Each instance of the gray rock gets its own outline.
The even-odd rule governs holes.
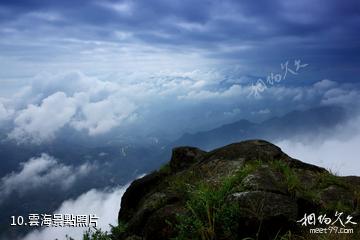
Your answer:
[[[244,178],[242,182],[242,186],[246,189],[251,190],[259,190],[277,193],[287,194],[287,189],[283,181],[282,182],[282,177],[279,173],[272,171],[268,165],[263,165],[253,173]]]
[[[283,195],[269,192],[257,191],[248,191],[246,192],[235,193],[230,196],[230,201],[235,201],[238,203],[241,210],[241,214],[245,217],[254,217],[260,220],[279,216],[283,216],[290,221],[296,220],[298,214],[296,201],[288,196]]]

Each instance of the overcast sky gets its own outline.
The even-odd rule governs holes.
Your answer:
[[[0,3],[1,38],[0,42],[1,60],[1,75],[5,80],[10,77],[29,76],[40,71],[81,70],[95,74],[106,71],[148,69],[155,70],[217,66],[224,64],[235,64],[247,70],[251,70],[253,75],[264,74],[264,69],[270,69],[288,58],[301,58],[311,64],[318,74],[328,71],[326,77],[336,77],[335,81],[351,81],[355,78],[348,78],[355,73],[359,74],[360,38],[360,4],[358,0],[339,1],[335,0],[303,1],[239,1],[232,0],[218,1],[205,0],[201,1],[177,0],[131,1],[81,0],[77,1],[33,0],[23,1],[5,0]],[[345,75],[346,80],[339,77]]]
[[[116,1],[98,0],[61,1],[49,0],[7,1],[0,2],[0,121],[11,121],[14,127],[9,134],[11,138],[40,142],[54,137],[57,130],[68,127],[93,135],[102,134],[123,124],[136,123],[140,126],[145,124],[150,128],[164,127],[164,121],[173,129],[206,129],[242,118],[262,119],[296,109],[331,103],[347,105],[359,99],[360,49],[360,2],[356,0],[340,1],[335,0],[303,1],[237,1],[233,0],[215,1],[162,0],[144,1],[120,0]],[[249,99],[254,85],[271,74],[284,73],[287,61],[287,77],[272,84],[267,83],[267,91],[262,93],[262,98]],[[44,120],[50,115],[55,117],[44,126]]]
[[[64,130],[95,137],[107,134],[118,137],[123,133],[128,136],[140,134],[156,140],[162,134],[170,139],[176,139],[184,133],[209,129],[244,118],[257,121],[284,114],[295,109],[304,109],[325,105],[339,105],[347,108],[355,116],[360,107],[360,0],[305,0],[297,1],[275,0],[271,1],[259,0],[44,0],[0,0],[0,140],[9,139],[21,143],[39,144],[53,140]],[[325,167],[334,168],[342,174],[356,174],[360,170],[357,161],[360,130],[352,125],[341,127],[332,139],[322,139],[322,144],[311,146],[298,142],[283,141],[278,143],[290,155]],[[65,164],[58,159],[45,153],[25,160],[17,171],[0,178],[0,192],[7,196],[14,192],[30,177],[30,189],[36,189],[42,183],[52,179],[52,175],[67,178],[53,186],[67,188],[78,179],[71,179],[70,175],[85,176],[96,167],[86,163],[77,167]],[[75,200],[66,201],[58,211],[82,210],[81,206],[87,206],[86,202],[95,203],[91,208],[102,212],[106,223],[115,221],[116,217],[113,213],[125,188],[117,188],[110,192],[90,190]],[[48,239],[49,231],[31,233],[27,239]],[[353,125],[359,125],[357,119]]]

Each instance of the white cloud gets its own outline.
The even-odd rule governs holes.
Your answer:
[[[121,198],[128,186],[127,184],[126,186],[113,189],[109,191],[101,191],[93,189],[81,195],[75,199],[65,200],[60,207],[55,213],[64,214],[84,215],[95,214],[98,218],[98,227],[105,231],[111,230],[109,224],[113,225],[117,225],[117,220],[118,212],[120,208]],[[80,227],[71,228],[67,227],[57,228],[52,227],[41,230],[34,230],[27,235],[21,240],[36,240],[65,239],[65,235],[68,235],[75,239],[82,239],[82,235],[86,228]]]
[[[306,143],[299,141],[282,141],[276,144],[291,157],[329,169],[333,172],[342,175],[359,175],[360,171],[360,163],[358,157],[360,154],[360,119],[358,118],[344,126],[340,126],[339,128],[333,130],[336,132],[335,136],[319,141],[311,141]]]
[[[298,87],[288,87],[282,83],[273,86],[268,85],[263,91],[259,92],[260,97],[255,97],[251,94],[252,90],[251,84],[243,85],[235,84],[226,89],[219,89],[207,90],[202,88],[189,91],[183,95],[179,94],[178,98],[182,100],[190,100],[205,101],[218,99],[240,98],[242,101],[247,100],[247,102],[254,101],[262,101],[273,102],[287,100],[294,102],[311,103],[311,101],[318,101],[315,103],[330,104],[347,104],[353,101],[358,101],[360,92],[353,86],[346,85],[342,86],[335,82],[327,79],[324,79],[313,84],[313,85]]]
[[[235,97],[244,97],[249,94],[250,87],[243,87],[240,85],[234,85],[229,88],[225,90],[214,90],[216,91],[204,90],[192,91],[188,93],[185,95],[181,95],[178,97],[179,99],[192,100],[200,100],[213,99],[217,99]]]
[[[334,88],[336,89],[331,89],[326,92],[322,101],[323,104],[340,104],[342,105],[356,107],[360,98],[360,92],[356,90],[349,90],[338,88]]]
[[[0,121],[6,120],[10,119],[13,114],[14,114],[14,110],[6,108],[4,104],[1,102],[1,98],[0,101]]]
[[[165,71],[157,73],[137,72],[137,73],[113,75],[107,80],[100,80],[96,78],[87,76],[79,72],[56,74],[41,73],[31,80],[31,85],[24,86],[14,97],[13,104],[17,109],[14,121],[15,126],[9,137],[16,140],[20,143],[30,142],[39,144],[54,138],[57,132],[65,126],[69,126],[79,131],[83,130],[92,136],[109,132],[113,128],[121,126],[125,123],[133,122],[139,115],[137,111],[140,106],[144,112],[140,114],[152,114],[150,109],[155,112],[163,107],[176,109],[178,103],[177,95],[184,94],[189,90],[201,89],[214,82],[219,75],[215,72],[188,71],[178,72]]]
[[[120,84],[107,81],[101,81],[94,78],[88,77],[78,72],[67,73],[53,76],[44,73],[37,76],[32,80],[32,84],[23,88],[16,96],[13,103],[19,107],[14,120],[14,129],[9,135],[9,139],[14,139],[19,143],[24,143],[28,142],[39,144],[53,139],[58,131],[67,125],[73,127],[77,130],[85,130],[91,135],[106,133],[113,128],[120,125],[125,121],[134,119],[134,112],[137,107],[134,103],[129,100],[130,93],[128,88],[123,88]],[[28,104],[25,108],[21,106]],[[0,111],[2,111],[1,104]]]
[[[16,110],[13,114],[15,127],[9,136],[21,143],[25,142],[40,143],[53,139],[62,127],[69,127],[92,136],[110,133],[117,127],[117,133],[125,132],[132,127],[141,130],[145,135],[160,129],[164,133],[177,135],[184,130],[212,128],[224,122],[228,122],[230,118],[252,118],[253,109],[269,109],[270,114],[282,114],[294,109],[302,109],[313,106],[332,104],[348,105],[359,101],[359,93],[354,86],[334,82],[326,79],[309,86],[295,87],[289,86],[282,82],[266,89],[261,94],[261,98],[254,98],[250,96],[251,84],[238,82],[236,78],[224,81],[225,72],[211,70],[173,71],[148,72],[144,71],[117,72],[95,77],[86,76],[80,72],[53,74],[42,73],[33,78],[30,84],[14,95],[10,108]],[[233,109],[242,109],[242,111],[231,113]],[[207,122],[204,126],[203,117],[207,117]],[[227,114],[214,114],[219,112]]]
[[[324,79],[320,81],[315,83],[313,86],[315,87],[313,88],[319,89],[319,90],[332,88],[337,86],[338,84],[336,82],[326,79]]]
[[[252,112],[252,114],[260,114],[265,115],[270,113],[271,111],[267,108],[263,109],[261,109],[257,111]]]
[[[13,131],[9,135],[10,139],[14,139],[20,142],[24,142],[29,141],[35,143],[39,143],[53,138],[56,132],[68,123],[72,117],[76,112],[76,104],[73,99],[69,98],[62,92],[58,92],[42,100],[42,102],[39,106],[31,104],[25,109],[20,111],[14,121],[15,127]]]
[[[241,109],[237,108],[233,108],[235,109],[230,110],[232,111],[224,112],[224,115],[231,116],[235,116],[240,113],[241,113]]]
[[[130,1],[126,1],[114,3],[105,1],[98,1],[97,3],[98,5],[103,7],[114,11],[120,14],[125,15],[131,15],[133,10],[133,7],[131,2]]]
[[[19,194],[23,194],[27,192],[41,187],[54,185],[60,187],[65,190],[72,186],[72,185],[77,179],[86,175],[95,167],[88,163],[75,167],[59,163],[58,160],[44,153],[38,157],[29,159],[27,162],[21,163],[21,167],[20,171],[11,173],[0,179],[0,195],[4,198],[15,192]]]
[[[81,107],[80,113],[83,117],[79,120],[73,120],[71,124],[75,129],[79,130],[86,129],[90,135],[94,135],[103,133],[107,132],[114,127],[119,125],[126,119],[130,118],[137,107],[134,104],[123,98],[109,97],[109,98],[96,102],[89,102]]]
[[[57,92],[64,92],[68,96],[73,96],[77,93],[82,92],[96,91],[99,87],[99,82],[94,78],[87,76],[80,72],[76,71],[72,72],[69,72],[58,74],[41,73],[37,75],[31,80],[30,90],[29,94],[34,96],[38,96],[41,98],[45,98]]]

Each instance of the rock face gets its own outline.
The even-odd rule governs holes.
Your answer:
[[[303,236],[305,240],[317,238],[306,238],[306,229],[297,221],[303,218],[305,214],[320,214],[325,213],[329,216],[333,215],[338,211],[353,216],[352,222],[359,222],[360,196],[360,177],[338,177],[331,174],[325,169],[299,161],[288,156],[278,147],[268,142],[260,140],[253,140],[233,144],[208,152],[196,148],[184,147],[174,149],[170,163],[159,170],[133,182],[123,196],[118,219],[120,224],[125,227],[115,239],[242,239],[247,237],[262,239],[273,239],[290,232],[294,235]],[[354,234],[358,234],[357,225],[352,225],[355,230]],[[350,239],[355,239],[360,235],[352,235]]]

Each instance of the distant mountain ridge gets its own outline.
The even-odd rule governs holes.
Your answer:
[[[208,150],[231,143],[251,138],[259,138],[274,141],[278,141],[284,139],[289,139],[295,136],[298,137],[309,133],[313,136],[320,134],[324,134],[331,133],[332,129],[340,124],[345,123],[348,118],[346,111],[343,108],[335,106],[324,106],[301,111],[293,111],[284,115],[285,116],[271,118],[260,123],[254,123],[244,119],[209,130],[190,134],[189,133],[185,134],[177,140],[172,143],[170,147],[181,146],[193,146]]]

